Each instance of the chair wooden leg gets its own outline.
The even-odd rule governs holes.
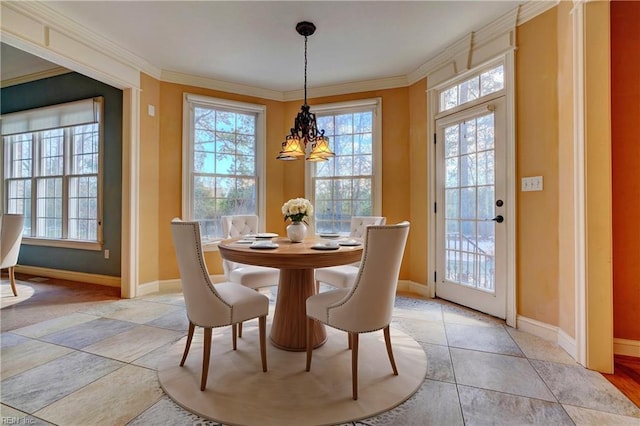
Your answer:
[[[351,333],[352,349],[352,387],[353,399],[356,400],[358,399],[358,355],[359,333]]]
[[[260,316],[259,319],[259,329],[260,349],[263,372],[267,372],[266,344],[266,316]]]
[[[208,327],[209,328],[204,328],[204,336],[203,363],[202,370],[201,387],[201,391],[205,391],[206,386],[209,366],[211,349],[212,337],[212,328]]]
[[[386,345],[388,355],[390,360],[394,375],[398,375],[398,373],[395,362],[392,349],[390,337],[390,329],[387,325],[384,329],[384,337]]]
[[[242,338],[243,323],[241,322],[239,323],[238,324],[238,334],[237,332],[238,337]]]
[[[352,348],[352,338],[351,333],[347,333],[348,343],[348,349],[351,350]]]
[[[14,296],[18,296],[17,291],[15,280],[15,268],[13,267],[9,267],[9,273],[11,288],[14,295]]]
[[[189,326],[187,339],[185,348],[182,359],[179,366],[183,366],[186,360],[192,341],[194,333],[195,328],[195,324],[191,322],[189,322]]]
[[[320,281],[316,280],[315,283],[315,294],[319,294],[320,285]]]
[[[310,371],[311,361],[312,357],[313,341],[313,329],[314,321],[311,317],[307,317],[307,326],[306,335],[307,339],[306,344],[306,372]]]
[[[232,324],[232,346],[233,350],[236,350],[237,348],[237,324]],[[240,322],[240,326],[241,328],[241,324]]]

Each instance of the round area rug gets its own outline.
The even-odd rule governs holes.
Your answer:
[[[272,346],[267,335],[267,356],[268,372],[263,374],[260,361],[257,322],[252,321],[244,324],[243,337],[238,340],[238,351],[232,351],[230,327],[214,330],[209,372],[206,391],[200,391],[202,360],[202,332],[198,327],[184,368],[179,366],[186,337],[173,344],[158,367],[158,377],[163,390],[180,406],[202,417],[229,425],[293,426],[332,425],[367,418],[391,409],[408,399],[421,385],[426,374],[427,364],[426,356],[420,344],[399,330],[391,328],[391,341],[399,375],[394,377],[387,354],[382,331],[361,334],[359,346],[359,389],[357,402],[352,399],[351,375],[351,351],[347,348],[347,334],[327,327],[328,342],[314,350],[310,372],[305,371],[306,353],[283,351]]]
[[[29,299],[34,295],[34,289],[26,285],[22,284],[18,281],[16,281],[16,289],[18,293],[18,296],[14,296],[8,278],[5,282],[4,278],[0,287],[0,308],[11,306]]]

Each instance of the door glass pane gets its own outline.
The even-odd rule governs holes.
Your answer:
[[[476,184],[476,157],[474,153],[469,155],[465,155],[460,157],[460,174],[461,186],[472,186]]]
[[[445,278],[457,284],[493,292],[494,282],[495,223],[491,220],[495,207],[495,180],[493,126],[493,112],[445,128],[444,165],[445,234],[444,238],[445,252]]]
[[[503,89],[504,85],[504,69],[503,65],[499,65],[499,66],[481,74],[480,78],[481,82],[481,96],[483,96],[497,91]]]

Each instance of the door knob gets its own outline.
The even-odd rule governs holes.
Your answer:
[[[495,217],[491,220],[498,222],[496,223],[502,223],[504,221],[504,217],[501,215],[499,215]]]

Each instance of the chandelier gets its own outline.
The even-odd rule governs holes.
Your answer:
[[[284,161],[295,160],[306,155],[307,145],[311,143],[311,151],[305,160],[309,161],[325,161],[329,158],[335,155],[329,148],[329,140],[324,134],[324,130],[318,130],[316,121],[316,117],[314,113],[310,112],[310,108],[307,102],[307,38],[315,32],[316,28],[314,24],[310,22],[304,21],[296,24],[296,30],[300,35],[304,36],[305,41],[304,56],[304,103],[301,107],[301,111],[298,113],[290,133],[282,144],[282,149],[276,158]]]

